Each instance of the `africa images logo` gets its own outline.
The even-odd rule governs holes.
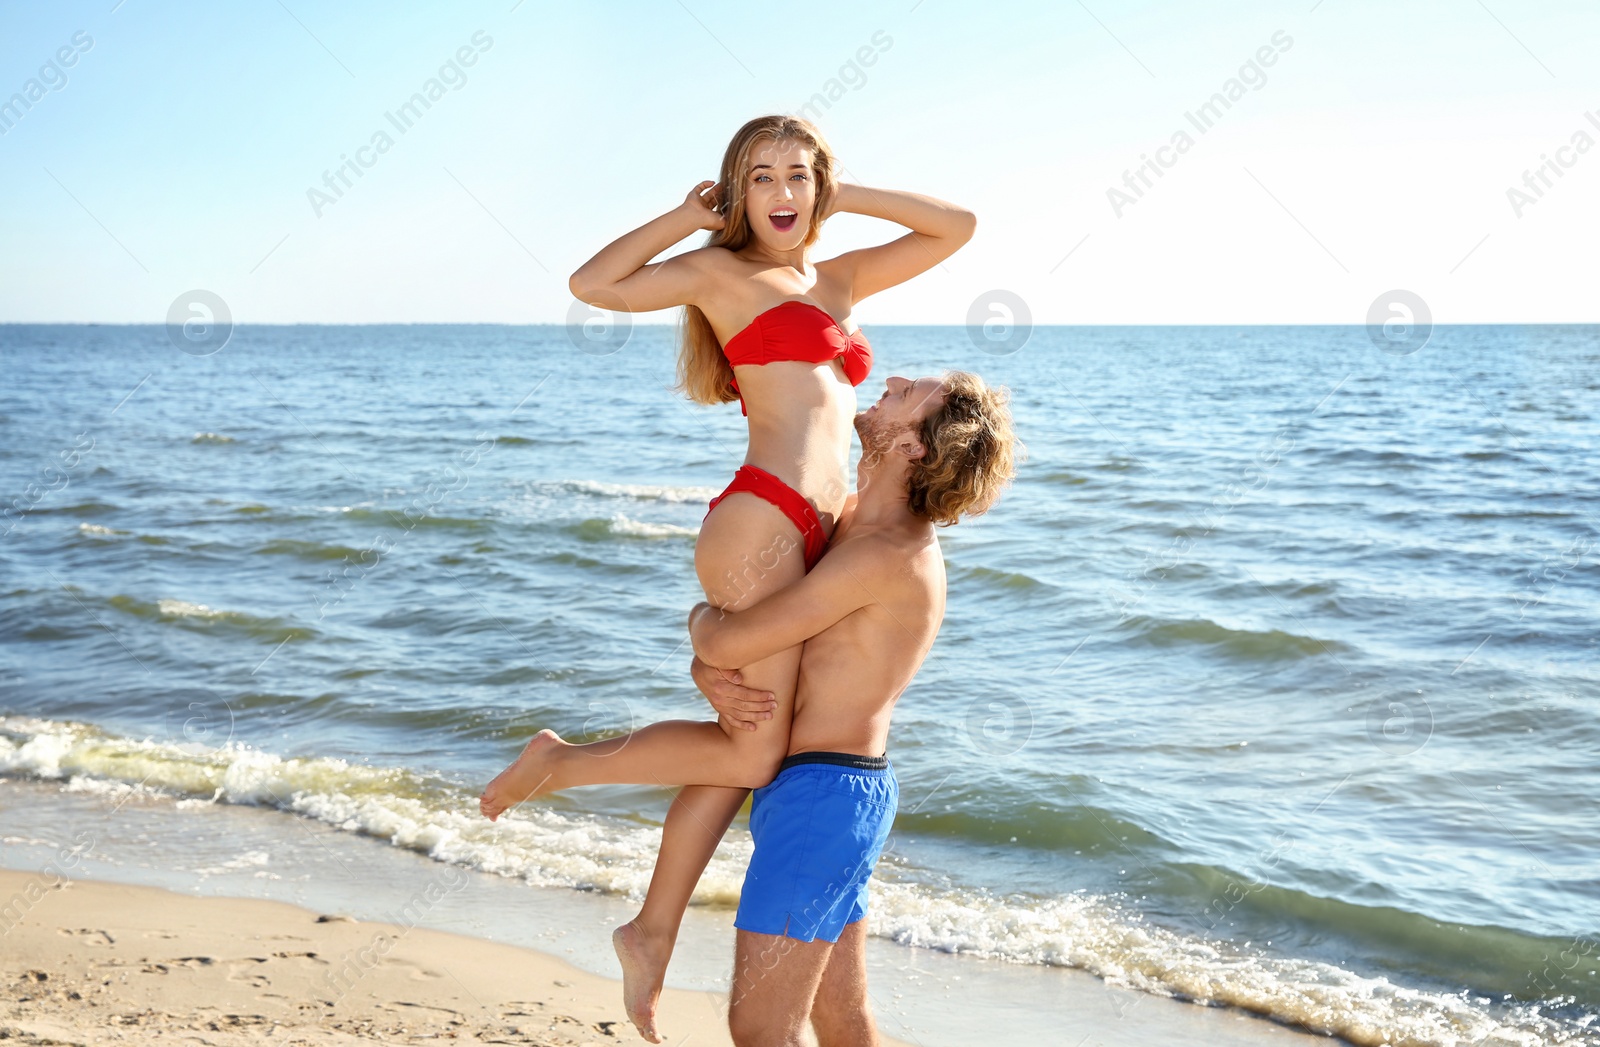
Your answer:
[[[7,134],[38,103],[46,97],[46,89],[60,91],[68,85],[68,76],[65,70],[77,64],[80,55],[90,50],[95,42],[86,31],[80,30],[72,35],[69,46],[64,44],[39,68],[37,74],[24,82],[20,90],[0,104],[0,136]]]
[[[476,64],[480,54],[490,49],[494,41],[485,30],[477,30],[470,39],[473,46],[462,45],[439,68],[436,75],[426,80],[420,89],[391,111],[384,112],[385,122],[400,135],[407,134],[433,105],[445,96],[447,88],[458,91],[468,83],[466,68]],[[324,208],[340,201],[350,187],[396,145],[396,139],[381,125],[372,132],[368,143],[353,150],[355,156],[341,153],[341,163],[330,171],[324,170],[321,189],[315,186],[308,187],[306,195],[316,217],[322,217]]]

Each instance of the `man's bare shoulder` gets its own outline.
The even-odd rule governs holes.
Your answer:
[[[904,551],[902,563],[906,573],[924,583],[936,583],[942,587],[945,575],[943,554],[936,531],[930,524],[925,530],[906,537],[900,544]]]
[[[857,536],[828,552],[828,559],[839,554],[844,565],[864,582],[871,580],[900,583],[916,578],[943,577],[943,560],[936,533],[930,528],[885,528]]]

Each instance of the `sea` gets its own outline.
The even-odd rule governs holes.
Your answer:
[[[1600,1032],[1600,325],[1444,326],[1403,344],[1361,326],[1033,327],[1000,340],[979,328],[863,324],[877,359],[859,400],[875,401],[886,377],[967,369],[1007,388],[1025,455],[1013,485],[989,514],[941,531],[949,609],[930,657],[895,709],[890,746],[902,803],[869,896],[874,955],[904,966],[950,956],[1047,1011],[1051,969],[1082,971],[1120,993],[1220,1008],[1361,1045],[1596,1044]],[[474,925],[493,937],[508,896],[630,909],[648,884],[668,791],[595,786],[524,805],[494,825],[477,815],[476,795],[541,727],[574,739],[604,738],[659,719],[710,717],[688,676],[685,612],[700,596],[692,561],[699,520],[745,455],[738,407],[697,407],[673,392],[674,328],[625,321],[603,334],[568,325],[247,326],[204,340],[162,326],[0,325],[0,865],[184,885],[230,881],[251,892],[296,879],[290,855],[344,848],[285,892],[344,884],[351,907],[390,856],[415,872],[467,869],[487,884]],[[741,815],[700,883],[692,915],[728,933],[751,844]],[[983,998],[969,998],[978,1025],[910,1028],[922,1043],[995,1042]]]

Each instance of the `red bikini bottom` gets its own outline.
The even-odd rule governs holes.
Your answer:
[[[724,491],[710,501],[707,516],[726,495],[739,492],[751,493],[769,502],[782,511],[801,533],[805,546],[805,568],[808,573],[824,553],[827,544],[820,518],[811,504],[796,491],[771,473],[751,465],[743,465],[737,471],[732,481]]]

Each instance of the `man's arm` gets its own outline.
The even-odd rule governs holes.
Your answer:
[[[726,611],[702,602],[694,607],[689,618],[689,631],[695,654],[708,665],[720,668],[745,667],[819,634],[858,609],[877,602],[872,590],[887,585],[888,560],[883,544],[865,536],[828,552],[805,577],[743,612]]]

